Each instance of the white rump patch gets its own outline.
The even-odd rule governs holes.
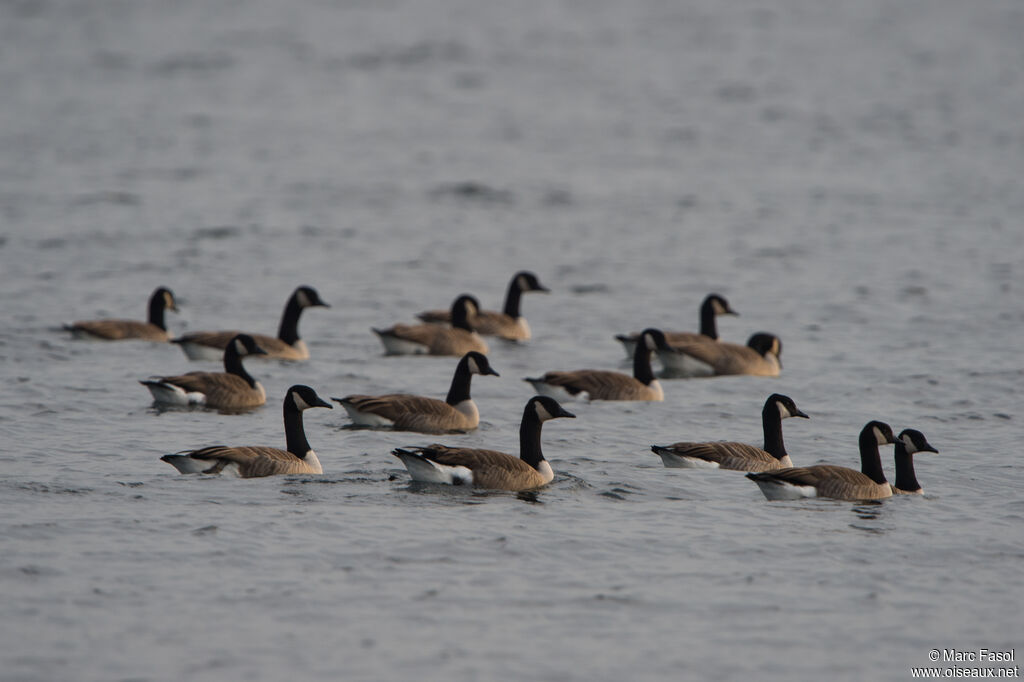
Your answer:
[[[580,401],[590,401],[590,396],[586,391],[582,391],[575,396],[560,386],[553,386],[541,380],[529,380],[538,394],[553,398],[559,402]]]
[[[393,421],[375,413],[359,411],[356,407],[346,403],[341,403],[347,411],[350,418],[355,424],[363,426],[380,427],[388,427],[393,426]]]

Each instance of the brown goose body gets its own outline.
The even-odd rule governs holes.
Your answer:
[[[747,345],[735,344],[707,339],[688,344],[675,345],[672,353],[659,352],[659,356],[669,371],[687,376],[711,376],[734,375],[778,376],[781,369],[781,341],[773,335],[763,333],[753,334]]]
[[[258,355],[264,353],[251,336],[239,334],[229,343],[223,354],[225,372],[196,371],[181,375],[154,377],[140,382],[148,388],[157,402],[175,405],[203,405],[207,407],[228,410],[256,407],[264,404],[266,400],[265,390],[261,384],[248,374],[242,365],[241,358],[250,355]]]
[[[849,501],[885,499],[892,496],[892,487],[885,478],[878,449],[879,445],[893,443],[895,439],[890,426],[883,422],[871,421],[862,429],[859,440],[861,463],[861,471],[834,465],[819,465],[804,467],[787,468],[757,473],[748,473],[747,477],[756,482],[769,500],[786,500],[810,497],[824,497]]]
[[[386,355],[410,355],[462,356],[471,351],[486,354],[489,350],[487,344],[469,325],[469,320],[475,316],[480,309],[475,297],[465,294],[458,297],[453,303],[451,309],[452,328],[429,324],[409,325],[397,324],[387,329],[373,329],[383,343]]]
[[[479,411],[470,394],[472,376],[476,374],[500,376],[490,365],[486,355],[472,351],[462,357],[456,367],[447,397],[444,401],[428,397],[404,394],[370,395],[350,395],[343,398],[331,398],[344,406],[355,424],[373,427],[382,427],[431,433],[473,430],[479,425]]]
[[[75,338],[113,341],[118,340],[141,340],[157,342],[166,342],[171,339],[165,327],[164,314],[166,310],[178,311],[173,293],[165,287],[159,287],[151,295],[149,302],[149,311],[148,322],[124,319],[108,319],[77,321],[65,326],[66,330],[70,331]]]
[[[648,329],[641,333],[641,341],[635,347],[633,376],[613,371],[588,369],[569,371],[550,371],[537,378],[524,378],[538,393],[560,400],[575,400],[660,401],[664,399],[663,389],[651,370],[650,357],[653,349],[668,348],[664,336],[659,330]]]
[[[456,485],[470,485],[487,489],[518,491],[538,488],[552,482],[554,474],[541,449],[541,425],[547,420],[563,417],[574,417],[550,397],[536,396],[526,403],[520,427],[520,457],[494,450],[471,448],[454,448],[437,444],[424,447],[395,449],[392,453],[401,460],[415,481]]]
[[[469,327],[480,335],[494,336],[508,340],[521,341],[528,340],[531,336],[530,327],[520,311],[520,298],[523,293],[534,292],[549,292],[547,288],[541,285],[533,273],[522,271],[514,275],[510,282],[505,301],[503,311],[479,310],[469,320]],[[450,324],[452,319],[450,311],[444,310],[429,310],[416,315],[424,322],[432,324]]]
[[[680,442],[665,446],[651,445],[652,451],[660,456],[665,466],[672,468],[717,468],[742,471],[759,472],[792,467],[792,461],[786,451],[782,435],[782,420],[791,417],[808,418],[787,395],[773,394],[766,401],[762,410],[762,421],[764,440],[764,448],[737,442]]]
[[[231,474],[244,478],[249,478],[291,474],[322,474],[323,470],[318,458],[306,439],[301,415],[303,411],[312,407],[325,407],[331,410],[331,405],[320,399],[309,386],[296,385],[289,388],[283,403],[283,413],[287,445],[285,449],[263,446],[227,446],[219,445],[162,456],[161,459],[175,467],[180,473]]]
[[[712,293],[705,297],[700,307],[700,332],[664,331],[665,338],[669,346],[674,347],[689,344],[711,341],[717,341],[719,337],[717,331],[716,316],[723,315],[739,315],[730,306],[728,302],[723,296]],[[616,335],[616,339],[622,343],[628,356],[632,357],[635,349],[635,345],[640,335],[639,331],[626,334]]]
[[[282,316],[277,337],[261,334],[248,333],[266,351],[265,357],[283,360],[301,361],[309,358],[308,347],[298,334],[298,325],[302,311],[309,307],[331,307],[320,298],[316,290],[308,286],[300,286],[295,290],[286,303]],[[217,359],[232,339],[239,334],[247,333],[235,330],[189,332],[174,339],[171,342],[178,344],[189,358],[194,360]]]

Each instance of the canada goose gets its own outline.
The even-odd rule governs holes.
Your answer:
[[[567,411],[551,398],[543,396],[534,396],[525,405],[520,428],[520,457],[493,450],[469,448],[452,448],[439,444],[409,449],[396,449],[391,453],[400,458],[414,480],[455,485],[472,485],[483,488],[518,491],[537,488],[550,483],[554,476],[553,470],[542,454],[540,438],[543,421],[556,418],[575,418],[574,414]]]
[[[703,341],[718,341],[717,327],[715,318],[719,315],[729,315],[738,316],[739,314],[731,308],[727,300],[721,295],[711,293],[704,299],[700,308],[700,333],[664,331],[668,345],[674,347],[682,344]],[[616,339],[622,343],[628,357],[632,357],[639,334],[634,332],[629,334],[616,335]]]
[[[225,372],[210,372],[196,371],[177,376],[155,377],[140,382],[150,390],[155,401],[175,405],[186,405],[197,404],[212,408],[235,409],[254,407],[265,403],[265,391],[262,385],[246,372],[242,364],[242,358],[248,355],[266,354],[250,335],[239,334],[230,341],[223,353]]]
[[[405,394],[392,394],[376,396],[364,395],[350,395],[343,398],[331,398],[343,406],[356,424],[368,426],[385,426],[400,430],[431,432],[465,431],[475,429],[479,423],[479,411],[470,396],[471,377],[475,374],[500,376],[490,365],[486,356],[472,350],[462,357],[456,367],[447,397],[444,401],[432,398]]]
[[[470,328],[468,320],[477,314],[479,303],[473,296],[463,294],[453,302],[450,313],[453,327],[448,328],[432,324],[407,325],[397,324],[388,329],[372,329],[380,338],[388,355],[422,354],[452,356],[461,356],[470,351],[487,354],[488,346],[479,335]]]
[[[721,341],[715,342],[708,340],[673,346],[668,352],[659,349],[659,357],[669,375],[695,377],[704,376],[739,375],[778,376],[782,367],[780,356],[782,351],[781,339],[772,334],[760,332],[752,335],[745,346]]]
[[[161,460],[171,464],[181,473],[233,474],[242,478],[250,478],[286,474],[323,474],[322,466],[317,456],[308,443],[304,430],[302,412],[313,407],[333,408],[320,398],[311,387],[300,385],[294,385],[289,388],[283,403],[283,412],[287,450],[264,446],[247,446],[231,447],[221,445],[161,456]]]
[[[660,401],[664,399],[662,387],[652,372],[650,359],[652,351],[656,349],[670,350],[661,331],[654,329],[646,329],[641,334],[641,340],[637,345],[634,353],[633,376],[611,371],[585,369],[573,371],[551,371],[538,378],[525,378],[538,393],[558,399]]]
[[[792,462],[784,446],[781,423],[782,419],[793,417],[810,418],[797,407],[792,399],[785,395],[773,394],[766,400],[762,412],[764,449],[738,442],[681,442],[666,446],[651,445],[652,451],[660,456],[666,467],[681,468],[717,468],[757,472],[792,467]]]
[[[151,295],[148,305],[148,321],[144,322],[132,320],[110,319],[79,321],[64,325],[64,329],[71,331],[74,338],[84,339],[113,340],[135,339],[162,342],[167,342],[169,338],[165,324],[165,310],[179,312],[172,292],[164,287],[158,287]]]
[[[515,274],[509,284],[505,300],[503,311],[480,310],[469,321],[471,328],[479,334],[494,336],[509,340],[528,340],[531,336],[530,327],[520,311],[520,301],[522,293],[533,292],[541,292],[546,293],[551,291],[542,285],[532,272],[522,271]],[[448,310],[429,310],[418,314],[418,318],[427,323],[448,323],[452,320]]]
[[[291,360],[305,360],[309,358],[309,351],[304,341],[299,337],[298,326],[301,313],[306,307],[331,307],[322,300],[316,290],[308,286],[300,286],[295,290],[286,303],[282,316],[277,337],[259,334],[250,334],[265,351],[268,358]],[[190,332],[171,340],[179,345],[190,360],[215,360],[220,358],[229,341],[242,332],[231,330],[227,331],[202,331]]]
[[[917,480],[913,463],[913,454],[917,452],[938,452],[926,439],[922,432],[912,429],[904,429],[895,440],[894,451],[896,477],[892,489],[893,494],[923,494],[923,490]]]
[[[884,422],[872,421],[865,425],[860,434],[859,443],[861,462],[861,471],[840,466],[824,465],[780,469],[758,473],[749,473],[745,475],[757,483],[768,500],[788,500],[809,497],[826,497],[843,500],[883,499],[892,496],[892,490],[884,475],[878,449],[879,445],[890,444],[895,440],[890,426]]]

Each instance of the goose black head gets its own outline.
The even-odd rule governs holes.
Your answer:
[[[754,334],[748,339],[747,346],[758,352],[762,357],[772,352],[776,357],[781,357],[782,347],[782,342],[776,335],[764,332],[759,332]]]
[[[769,410],[769,406],[774,405],[778,410],[781,419],[793,417],[805,418],[809,419],[808,415],[801,411],[790,397],[777,393],[770,396],[767,400],[764,408]]]
[[[550,397],[546,396],[535,396],[528,401],[525,410],[527,414],[531,411],[536,415],[537,419],[541,422],[557,418],[575,418],[576,415],[564,409],[557,401]]]
[[[928,442],[923,433],[917,430],[911,429],[905,429],[899,435],[899,440],[902,442],[908,453],[923,452],[921,451],[937,453],[939,452]]]
[[[475,351],[469,351],[464,357],[468,370],[472,374],[500,376],[490,365],[487,357],[482,353]]]
[[[327,303],[322,300],[316,290],[309,286],[304,285],[297,288],[293,296],[301,308],[318,306],[323,307],[331,307]]]
[[[230,340],[229,345],[240,358],[248,355],[266,355],[267,351],[258,345],[254,338],[247,334],[238,334]]]
[[[728,315],[737,316],[740,314],[731,308],[729,302],[722,296],[718,294],[712,293],[705,298],[703,305],[710,306],[714,315]]]
[[[861,433],[871,433],[879,445],[891,444],[895,442],[895,437],[892,429],[890,425],[884,422],[878,421],[871,421],[866,424]]]
[[[669,345],[663,332],[657,329],[651,328],[647,328],[640,334],[640,342],[649,350],[655,350],[672,351],[673,349]]]
[[[313,389],[305,385],[293,385],[288,389],[287,396],[297,410],[302,411],[314,407],[324,407],[328,409],[333,409],[331,405],[319,397]]]
[[[156,302],[161,307],[175,312],[179,312],[173,292],[169,288],[163,287],[158,287],[151,296],[151,305]]]
[[[550,290],[542,285],[534,273],[527,271],[520,271],[513,278],[516,284],[520,290],[525,292],[532,291],[548,293]]]

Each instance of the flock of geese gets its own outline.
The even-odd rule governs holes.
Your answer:
[[[594,369],[560,370],[525,379],[538,393],[526,403],[521,421],[519,457],[495,450],[434,445],[393,450],[414,480],[504,490],[530,490],[549,484],[555,476],[541,449],[541,427],[546,420],[575,417],[559,403],[572,400],[661,401],[665,394],[650,362],[656,352],[668,376],[687,377],[743,374],[776,377],[781,369],[782,341],[772,333],[755,332],[744,346],[719,340],[715,317],[737,314],[722,295],[709,294],[701,304],[699,332],[672,332],[653,328],[616,336],[634,362],[632,374]],[[460,295],[447,310],[429,310],[419,314],[420,324],[374,329],[388,355],[410,354],[460,357],[445,400],[409,394],[353,395],[330,398],[344,407],[353,423],[365,427],[433,433],[459,433],[476,429],[481,418],[469,392],[473,375],[499,375],[488,362],[485,335],[512,341],[527,341],[532,333],[520,309],[522,294],[548,291],[531,272],[513,275],[502,311],[482,310],[474,296]],[[859,434],[861,470],[832,465],[795,467],[783,443],[781,420],[791,417],[808,418],[787,395],[772,394],[762,408],[763,448],[739,442],[686,442],[650,446],[667,467],[744,470],[770,500],[824,497],[846,500],[882,499],[897,494],[922,494],[913,466],[914,452],[937,452],[919,430],[905,429],[897,437],[887,423],[871,420]],[[287,300],[276,337],[233,330],[191,332],[173,339],[166,329],[165,312],[178,310],[172,291],[160,286],[150,296],[148,322],[116,319],[81,321],[64,326],[76,337],[111,341],[133,339],[178,344],[190,360],[223,360],[224,372],[195,371],[175,376],[154,376],[142,381],[158,404],[197,405],[231,411],[264,405],[266,390],[242,365],[248,355],[296,361],[309,359],[309,350],[297,331],[302,311],[310,307],[329,307],[312,287],[299,286]],[[308,385],[291,385],[282,404],[287,449],[262,446],[214,446],[162,456],[181,473],[232,474],[242,477],[324,473],[320,462],[305,436],[302,413],[313,407],[333,408]],[[879,446],[894,444],[896,482],[890,485],[883,472]]]

